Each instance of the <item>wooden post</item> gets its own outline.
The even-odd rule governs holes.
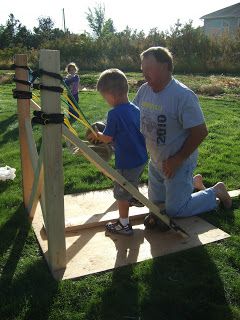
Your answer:
[[[22,177],[23,199],[25,208],[27,208],[31,192],[34,176],[33,168],[32,167],[27,142],[25,124],[25,120],[30,118],[30,99],[17,99],[17,109],[19,125],[19,135],[20,145],[21,161]],[[16,79],[24,80],[28,80],[28,70],[20,68],[16,68],[15,75]],[[27,54],[17,54],[15,57],[15,64],[19,66],[27,66]],[[29,91],[29,86],[24,84],[16,83],[16,90]]]
[[[49,124],[42,127],[43,164],[44,170],[44,183],[45,199],[46,219],[48,235],[48,257],[50,268],[54,271],[66,267],[66,254],[65,231],[64,206],[64,189],[63,174],[62,151],[62,128],[61,124]],[[42,49],[40,52],[40,59],[39,68],[49,72],[60,73],[60,52],[57,50],[48,50]],[[41,90],[41,102],[42,110],[46,113],[61,113],[60,100],[60,93],[45,90]],[[41,76],[41,84],[48,86],[59,86],[61,81],[45,75]]]

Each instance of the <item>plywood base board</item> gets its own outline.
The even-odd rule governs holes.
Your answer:
[[[111,188],[106,190],[88,192],[86,193],[65,195],[65,228],[66,232],[69,232],[84,228],[89,228],[97,226],[104,225],[109,221],[114,220],[118,218],[117,205],[116,201],[113,196],[113,192]],[[138,219],[144,216],[149,210],[145,207],[131,207],[129,213],[131,221]],[[146,196],[147,194],[147,188],[148,187],[144,186],[139,189]]]
[[[109,221],[115,220],[118,218],[117,209],[117,205],[115,200],[111,189],[104,190],[95,192],[88,192],[84,194],[77,194],[65,195],[65,227],[66,232],[69,232],[84,228],[89,228],[101,225],[105,225]],[[131,222],[137,219],[144,217],[148,210],[147,208],[143,207],[138,208],[136,207],[130,207],[130,218]],[[228,192],[232,198],[240,195],[240,190],[233,190]],[[145,185],[140,188],[140,192],[147,196],[147,186]]]
[[[129,237],[118,235],[105,236],[104,225],[97,225],[66,233],[67,261],[67,265],[66,269],[58,271],[53,274],[56,279],[68,279],[81,277],[86,275],[104,271],[131,264],[191,248],[224,239],[229,237],[228,234],[198,217],[179,219],[175,221],[191,236],[186,240],[171,230],[164,233],[156,231],[145,230],[143,224],[143,217],[147,212],[147,208],[131,208],[131,214],[136,213],[140,215],[133,221],[134,235]],[[82,219],[82,222],[88,223],[90,221],[96,223],[101,222],[105,224],[106,216],[110,215],[117,218],[118,214],[114,202],[111,191],[88,192],[84,195],[71,195],[65,196],[65,203],[66,221],[73,219]],[[42,219],[40,206],[35,215],[33,222],[33,227],[41,248],[46,259],[48,249],[46,235]]]

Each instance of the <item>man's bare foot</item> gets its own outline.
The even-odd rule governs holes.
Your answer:
[[[198,174],[194,176],[193,179],[193,184],[195,189],[200,190],[205,190],[206,188],[203,183],[203,179],[201,174]]]
[[[217,184],[213,186],[213,188],[216,194],[216,197],[220,199],[220,200],[223,204],[226,209],[230,209],[232,205],[232,200],[228,193],[228,192],[224,183],[222,182],[218,182]]]

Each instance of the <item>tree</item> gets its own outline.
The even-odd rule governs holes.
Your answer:
[[[50,17],[49,16],[47,17],[39,17],[38,20],[38,27],[33,29],[35,30],[33,31],[37,30],[35,31],[43,33],[47,34],[50,34],[54,26],[54,23]]]
[[[105,17],[105,6],[102,4],[97,4],[95,8],[91,9],[92,8],[88,8],[88,13],[87,11],[86,16],[89,26],[92,30],[94,35],[98,38],[102,37],[103,36],[107,36],[115,33],[116,31],[115,27],[114,26],[113,20],[110,18],[106,20]]]
[[[43,42],[51,40],[53,37],[53,31],[54,23],[50,17],[39,17],[38,20],[38,27],[34,27],[33,29],[34,33],[34,47],[37,47],[43,43]]]
[[[0,47],[3,48],[11,47],[15,45],[14,40],[15,34],[16,36],[17,31],[21,25],[19,20],[15,18],[13,14],[11,13],[9,16],[8,20],[7,20],[5,28],[3,26],[2,28],[0,40]]]
[[[113,21],[110,17],[104,24],[102,30],[102,36],[107,36],[115,33],[116,31],[116,30],[114,26]]]
[[[31,32],[24,26],[20,25],[22,26],[19,27],[14,39],[15,45],[20,46],[22,46],[21,45],[26,47],[29,48],[33,47],[33,36]]]

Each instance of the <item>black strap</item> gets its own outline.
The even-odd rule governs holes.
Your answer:
[[[26,70],[30,70],[28,71],[32,70],[27,66],[24,66],[13,64],[11,65],[11,69],[15,70],[17,68],[25,69]]]
[[[13,80],[14,82],[19,83],[26,85],[29,85],[30,87],[31,83],[31,82],[26,80],[16,79],[14,76]]]
[[[46,75],[52,78],[58,79],[58,80],[62,81],[63,79],[63,77],[59,74],[43,70],[44,69],[39,69],[39,74],[42,75]]]
[[[33,89],[40,90],[40,83],[33,83],[32,86]]]
[[[63,77],[59,74],[52,72],[47,71],[42,69],[38,69],[40,70],[37,70],[33,72],[32,71],[32,76],[34,80],[37,78],[38,78],[42,75],[46,75],[52,78],[57,79],[61,81],[63,80]]]
[[[58,113],[47,114],[42,111],[34,111],[33,113],[34,117],[32,119],[32,124],[39,124],[43,125],[52,124],[60,124],[64,123],[64,114]]]
[[[28,91],[18,90],[14,89],[12,90],[13,94],[13,98],[16,99],[32,99],[32,92]]]
[[[44,90],[48,90],[49,91],[62,93],[63,92],[63,88],[61,87],[52,86],[48,86],[38,83],[32,85],[33,89],[42,90],[40,89]]]

